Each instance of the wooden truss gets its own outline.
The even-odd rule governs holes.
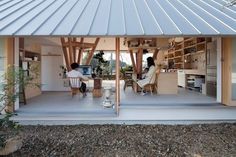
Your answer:
[[[156,42],[156,38],[126,38],[125,40],[125,44],[127,45],[133,67],[134,72],[139,75],[138,76],[139,78],[142,74],[142,66],[143,54],[144,50],[150,50],[154,51],[153,56],[154,59],[156,59],[159,51],[159,49],[156,45],[157,41]]]
[[[84,38],[68,37],[69,38],[63,37],[62,36],[61,41],[62,47],[64,55],[64,57],[67,69],[69,71],[71,70],[70,66],[73,62],[74,63],[82,64],[81,61],[83,57],[83,54],[85,51],[88,52],[88,56],[86,61],[85,64],[88,65],[89,65],[91,61],[100,38],[96,38],[95,42],[94,43],[90,43],[84,42]]]

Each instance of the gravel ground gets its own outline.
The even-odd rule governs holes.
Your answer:
[[[72,156],[113,156],[117,157],[124,156],[178,156],[182,157],[187,156],[199,157],[204,156],[220,157],[224,156],[231,157],[236,156],[236,124],[214,124],[210,125],[179,125],[175,126],[159,125],[89,125],[67,126],[23,126],[20,131],[20,134],[23,138],[23,147],[18,151],[11,155],[13,157],[28,156],[32,157],[36,156],[55,157],[59,156],[63,157]]]

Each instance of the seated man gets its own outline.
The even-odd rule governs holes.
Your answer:
[[[78,63],[72,63],[71,66],[72,71],[71,69],[71,71],[67,73],[67,77],[69,77],[74,78],[72,77],[81,78],[79,79],[83,80],[87,81],[88,79],[87,77],[83,76],[83,75],[82,73],[78,71],[79,66]],[[85,83],[81,81],[79,89],[81,93],[83,93],[84,98],[86,95],[86,85]]]

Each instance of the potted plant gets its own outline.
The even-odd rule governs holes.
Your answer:
[[[109,62],[104,59],[104,53],[105,52],[101,51],[100,52],[94,55],[93,58],[92,65],[93,69],[94,85],[93,96],[96,97],[101,97],[102,95],[102,80],[104,77],[104,75],[109,73]]]
[[[109,64],[110,66],[109,62],[104,59],[104,53],[105,52],[101,51],[100,52],[94,55],[93,57],[97,62],[95,66],[96,67],[93,67],[94,72],[96,76],[97,77],[101,78],[105,75],[103,74],[109,74]]]
[[[14,104],[19,97],[21,88],[25,88],[27,86],[33,87],[37,87],[41,86],[37,83],[33,81],[36,77],[37,79],[39,74],[39,67],[35,66],[31,66],[30,71],[31,75],[26,74],[26,71],[19,67],[13,66],[8,66],[8,67],[6,71],[1,77],[1,82],[0,87],[1,91],[0,96],[0,127],[2,132],[0,132],[0,156],[3,155],[7,155],[19,149],[22,145],[22,139],[18,134],[18,130],[19,126],[17,123],[10,120],[10,117],[14,115],[11,111]],[[4,138],[7,133],[7,131],[10,131],[11,136],[14,136],[10,138]]]

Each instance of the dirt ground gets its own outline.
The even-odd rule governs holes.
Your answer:
[[[23,146],[21,149],[10,156],[15,157],[21,157],[48,156],[52,157],[83,156],[89,157],[90,156],[110,156],[114,157],[131,156],[162,156],[175,157],[177,156],[182,157],[186,156],[201,157],[221,157],[223,156],[232,157],[236,156],[236,124],[223,124],[201,125],[178,125],[174,126],[162,125],[91,125],[65,126],[23,126],[19,132],[23,139]]]

